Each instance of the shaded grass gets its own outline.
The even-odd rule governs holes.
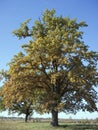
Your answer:
[[[45,123],[46,122],[35,123],[31,122],[27,123],[25,123],[22,121],[15,121],[7,120],[3,120],[1,121],[0,119],[0,130],[57,130],[55,129],[60,130],[98,130],[98,125],[96,124],[79,124],[71,123],[63,124],[65,123],[60,123],[59,127],[58,127],[52,128],[54,127],[50,126],[49,122]]]
[[[68,130],[66,129],[70,130],[68,129],[73,130],[98,130],[98,125],[96,124],[72,124],[68,123],[70,124],[64,125],[59,126],[65,128],[65,130]]]

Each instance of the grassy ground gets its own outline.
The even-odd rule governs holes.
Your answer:
[[[60,130],[98,130],[98,125],[96,124],[83,124],[79,123],[81,124],[70,123],[64,124],[66,123],[61,123],[59,127],[54,128],[49,125],[50,124],[45,122],[35,123],[31,122],[27,123],[25,123],[22,121],[18,121],[4,120],[0,120],[0,130],[57,130],[55,129]]]

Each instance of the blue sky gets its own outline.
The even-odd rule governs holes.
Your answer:
[[[39,19],[46,8],[47,9],[53,9],[53,7],[56,11],[57,15],[62,15],[63,17],[67,16],[71,18],[76,18],[78,22],[79,21],[85,21],[88,25],[88,27],[82,30],[84,31],[83,40],[84,41],[86,45],[90,46],[90,50],[93,50],[98,52],[98,0],[0,0],[0,70],[3,69],[7,69],[6,63],[7,64],[13,57],[13,55],[17,54],[20,50],[21,52],[21,46],[22,44],[28,42],[25,40],[21,40],[19,41],[16,37],[12,35],[12,31],[18,28],[20,24],[21,23],[25,20],[29,18],[31,18],[32,19],[31,24],[33,25],[35,20]],[[85,113],[78,112],[77,115],[73,116],[73,115],[60,114],[60,117],[64,116],[62,117],[68,118],[69,116],[80,118],[94,118],[98,117],[98,115],[97,113],[93,113],[91,114],[87,112]]]

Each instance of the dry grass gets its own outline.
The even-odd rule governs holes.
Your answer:
[[[96,124],[83,124],[79,123],[81,124],[77,123],[79,124],[71,123],[61,123],[59,127],[54,128],[49,125],[49,122],[44,122],[32,123],[34,122],[24,123],[23,121],[19,121],[5,120],[0,120],[0,130],[53,130],[57,129],[58,130],[98,130],[98,125]]]

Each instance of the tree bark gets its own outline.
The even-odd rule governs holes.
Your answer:
[[[26,114],[25,119],[26,124],[28,119],[28,114]]]
[[[51,125],[54,126],[58,126],[58,111],[52,110],[51,112],[52,116],[52,120]]]
[[[25,121],[27,124],[29,113],[28,111],[30,110],[27,109],[25,117]]]

